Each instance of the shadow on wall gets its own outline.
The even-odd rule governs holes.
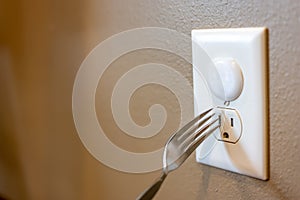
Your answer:
[[[0,194],[0,200],[7,200],[9,199],[5,198]]]
[[[27,199],[26,186],[24,178],[21,151],[19,148],[18,134],[22,134],[23,130],[21,126],[19,105],[16,88],[16,81],[13,70],[13,66],[17,66],[20,58],[21,52],[20,46],[21,42],[21,13],[20,2],[16,1],[2,1],[0,11],[1,14],[0,23],[5,26],[0,30],[0,67],[1,65],[0,82],[1,87],[0,94],[0,108],[1,112],[0,119],[0,148],[1,146],[0,155],[0,199],[5,199],[9,196],[14,199]]]
[[[71,100],[72,87],[76,69],[80,64],[74,64],[75,57],[79,54],[84,54],[82,39],[78,33],[82,30],[83,12],[84,8],[82,0],[58,2],[54,1],[34,1],[13,0],[1,2],[0,11],[0,24],[5,26],[0,29],[0,65],[1,69],[0,78],[0,113],[0,199],[77,199],[84,199],[78,192],[82,185],[82,175],[77,173],[81,169],[82,157],[76,141],[77,137],[72,119]],[[77,60],[82,59],[81,55]],[[70,69],[74,66],[74,70]]]

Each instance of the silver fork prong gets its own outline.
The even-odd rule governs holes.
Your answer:
[[[187,157],[191,156],[190,155],[203,141],[221,125],[219,124],[215,125],[213,128],[209,129],[212,125],[218,121],[220,120],[218,119],[216,119],[211,122],[204,127],[200,129],[193,134],[194,135],[193,139],[188,141],[184,141],[184,145],[180,144],[177,149],[181,149],[182,153],[177,157],[173,158],[172,162],[169,163],[169,167],[170,166],[174,163],[178,166],[177,167],[181,165]],[[183,146],[187,146],[185,148],[181,147]]]
[[[220,122],[220,115],[219,117],[215,119],[208,124],[207,124],[203,127],[200,129],[196,131],[198,132],[194,134],[194,139],[196,139],[200,135],[214,124],[216,123],[214,122]]]
[[[178,141],[182,141],[186,139],[186,138],[190,135],[185,132],[189,130],[190,129],[192,129],[188,132],[196,131],[194,130],[197,129],[201,126],[213,116],[216,114],[214,113],[206,117],[205,116],[213,109],[209,109],[209,110],[199,115],[186,125],[181,129],[180,130],[181,133],[178,134]]]
[[[193,128],[184,134],[183,134],[178,138],[178,142],[182,143],[183,145],[185,142],[185,141],[193,139],[194,136],[193,136],[197,131],[198,133],[199,129],[201,130],[207,127],[207,125],[203,127],[204,124],[212,118],[215,114],[214,112],[213,114],[209,115],[210,116],[203,118],[205,119],[200,119],[200,122],[196,122],[199,123]]]
[[[218,118],[211,123],[210,124],[211,127],[214,123],[219,122],[219,123],[212,128],[207,131],[206,132],[207,128],[204,130],[202,130],[197,133],[197,137],[195,137],[194,141],[189,144],[184,150],[189,156],[204,140],[212,133],[218,128],[220,127],[220,121]]]
[[[186,136],[185,139],[180,141],[180,146],[178,147],[183,148],[186,146],[187,146],[199,136],[199,134],[200,134],[205,131],[214,123],[218,120],[219,120],[218,118],[208,123],[203,126],[202,126],[204,123],[190,131],[184,134]],[[215,114],[214,114],[210,116],[206,121],[210,120]]]
[[[198,119],[200,119],[208,113],[214,109],[212,108],[208,110],[201,114],[196,117],[191,121],[184,126],[178,131],[173,135],[175,135],[179,136],[179,137],[189,129],[195,124],[200,120]]]

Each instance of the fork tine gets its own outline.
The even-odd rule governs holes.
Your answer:
[[[170,162],[168,163],[176,163],[177,167],[176,168],[181,165],[200,144],[212,133],[221,125],[219,124],[218,124],[211,129],[208,130],[212,125],[218,121],[220,120],[218,119],[215,120],[211,122],[203,128],[200,129],[196,131],[196,133],[192,133],[193,136],[192,139],[184,141],[184,144],[180,144],[177,149],[181,149],[183,145],[187,146],[183,149],[182,148],[182,153],[176,157]]]
[[[195,138],[193,142],[188,145],[185,149],[185,151],[187,154],[191,154],[205,139],[206,138],[218,128],[220,127],[220,123],[219,123],[211,129],[209,131],[205,131],[210,127],[216,122],[221,120],[217,119],[213,121],[204,129],[200,130],[199,131],[194,138]]]
[[[188,130],[190,131],[183,134],[178,137],[178,141],[182,141],[182,142],[186,140],[186,139],[192,135],[193,135],[193,133],[209,120],[216,114],[214,113],[206,117],[203,117],[206,115],[204,115],[200,118],[199,118],[197,123],[196,121],[194,125],[195,127],[190,130]]]
[[[181,148],[187,146],[196,139],[199,135],[200,134],[204,132],[213,124],[220,119],[218,118],[208,123],[203,126],[199,126],[189,131],[184,134],[185,138],[183,140],[179,141],[180,143],[180,145],[179,145]],[[215,114],[211,116],[206,120],[207,121],[212,118]]]
[[[194,119],[181,128],[181,129],[174,134],[181,135],[189,129],[190,129],[190,127],[194,124],[200,119],[212,110],[214,109],[212,108],[208,110],[194,118]]]
[[[196,117],[191,121],[188,123],[178,131],[175,133],[178,137],[178,140],[181,140],[181,137],[186,134],[183,134],[192,127],[196,125],[199,127],[200,126],[208,120],[213,114],[212,115],[205,118],[202,118],[205,116],[211,111],[214,109],[212,108],[208,110],[203,113],[202,113]]]
[[[218,121],[219,123],[220,119],[218,116],[218,118],[212,121],[208,124],[206,125],[202,128],[198,130],[196,134],[194,134],[194,139],[195,139],[205,131],[209,128],[216,122]],[[220,122],[219,125],[220,127]]]

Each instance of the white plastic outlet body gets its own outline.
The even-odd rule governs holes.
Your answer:
[[[269,146],[268,123],[268,104],[267,71],[267,28],[234,28],[230,29],[214,29],[192,30],[193,60],[193,74],[194,96],[195,101],[194,106],[194,112],[195,116],[206,110],[212,106],[220,107],[224,112],[227,119],[233,118],[234,127],[227,126],[232,121],[224,121],[223,126],[213,134],[206,139],[196,150],[196,158],[197,162],[264,180],[267,180],[269,176]],[[236,98],[231,98],[230,103],[224,105],[224,98],[213,93],[212,88],[208,89],[208,85],[203,76],[199,72],[196,65],[203,64],[199,57],[199,53],[196,46],[200,46],[208,55],[212,61],[219,58],[233,58],[238,64],[242,73],[243,80],[240,92],[235,92]],[[224,91],[226,91],[226,85],[223,83]],[[224,135],[224,131],[228,133],[228,137]]]

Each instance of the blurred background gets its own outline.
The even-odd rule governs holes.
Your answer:
[[[127,199],[133,199],[159,176],[160,171],[142,174],[125,173],[106,167],[90,155],[81,142],[76,131],[72,115],[72,90],[76,74],[82,61],[95,46],[112,35],[128,29],[149,26],[166,27],[190,35],[191,29],[212,28],[265,26],[269,28],[269,33],[270,147],[270,181],[262,181],[198,164],[193,156],[177,171],[173,172],[167,179],[155,199],[299,199],[300,170],[299,122],[300,82],[300,3],[296,0],[253,0],[249,1],[229,0],[196,0],[192,1],[166,0],[157,1],[143,0],[71,0],[0,0],[0,176],[0,194],[5,198],[13,200],[22,199],[36,200]],[[155,50],[145,50],[130,53],[121,57],[112,64],[99,82],[96,95],[96,108],[99,121],[115,144],[130,151],[147,151],[160,148],[171,133],[178,128],[180,119],[180,108],[174,94],[159,85],[143,86],[133,96],[130,103],[130,111],[137,124],[145,125],[150,122],[147,113],[150,105],[157,103],[164,105],[168,113],[167,123],[162,132],[146,143],[125,135],[114,123],[110,107],[111,89],[120,76],[134,66],[146,62],[163,63],[176,69],[192,83],[192,67],[176,56]],[[193,109],[189,112],[193,117]]]

